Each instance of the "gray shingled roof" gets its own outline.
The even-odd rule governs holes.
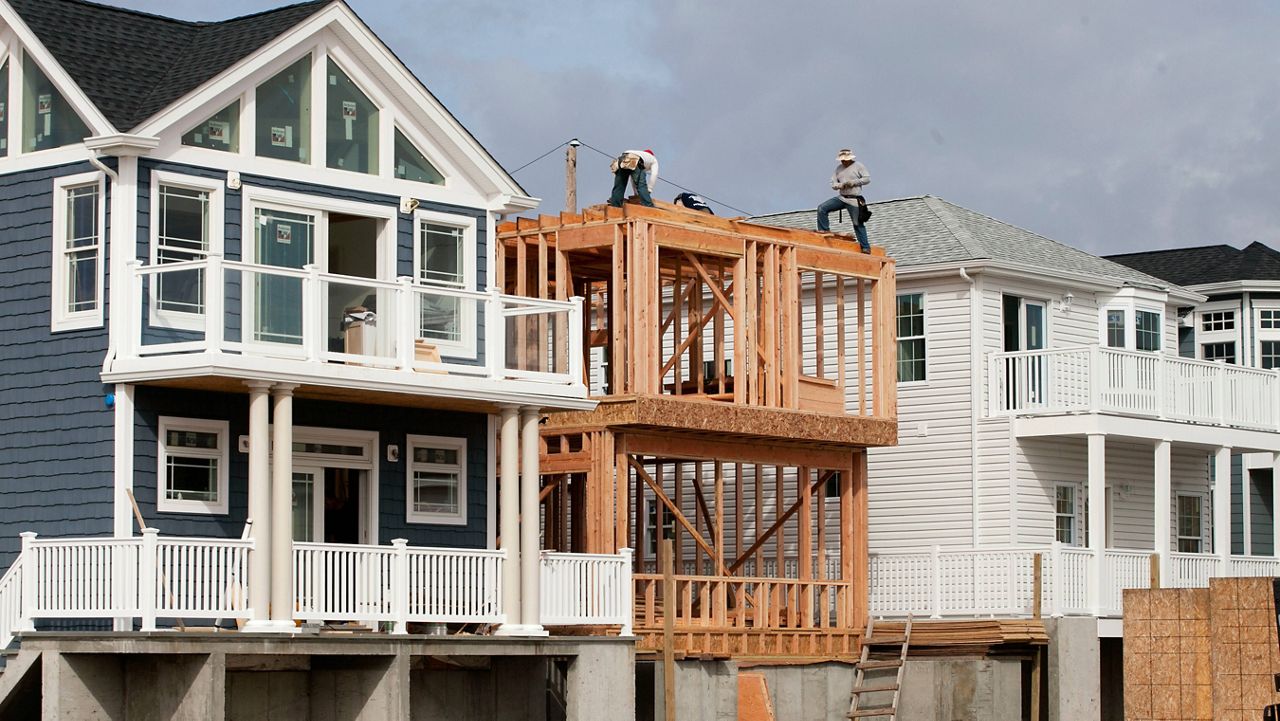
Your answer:
[[[872,243],[884,247],[901,268],[933,264],[986,260],[1039,268],[1049,272],[1059,271],[1086,275],[1117,283],[1166,288],[1169,282],[932,196],[922,196],[870,203],[873,215],[867,226]],[[812,209],[756,216],[750,220],[763,224],[812,230],[816,228],[816,213]],[[846,213],[841,220],[833,216],[832,231],[851,233],[852,228]]]
[[[7,0],[41,42],[118,131],[128,131],[336,0],[315,0],[221,22],[189,22],[78,0]]]
[[[1112,255],[1106,257],[1116,262],[1184,286],[1233,281],[1280,280],[1280,253],[1265,244],[1256,241],[1242,249],[1226,245],[1216,245]]]

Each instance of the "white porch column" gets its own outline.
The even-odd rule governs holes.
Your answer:
[[[1272,520],[1272,557],[1280,557],[1280,505],[1276,505],[1280,502],[1280,453],[1272,454]]]
[[[1214,524],[1213,537],[1213,552],[1220,558],[1219,576],[1227,576],[1231,549],[1230,544],[1231,536],[1230,519],[1231,501],[1230,497],[1231,487],[1231,446],[1222,446],[1215,451],[1214,464],[1213,515]]]
[[[249,604],[253,617],[246,625],[246,630],[262,630],[269,625],[268,612],[270,601],[271,558],[270,515],[269,411],[270,407],[269,391],[270,383],[254,381],[245,383],[249,388],[249,450],[248,487],[248,518],[251,522],[250,535],[256,545],[249,555]]]
[[[1089,528],[1088,535],[1088,545],[1093,555],[1091,581],[1089,589],[1089,605],[1095,615],[1101,611],[1104,584],[1107,580],[1103,560],[1106,536],[1105,471],[1105,450],[1106,438],[1105,434],[1089,434],[1087,439],[1088,457],[1087,483]]]
[[[548,635],[540,623],[540,566],[541,554],[540,531],[540,472],[539,468],[540,444],[539,424],[540,409],[533,407],[521,408],[521,465],[520,502],[521,520],[520,537],[521,559],[521,587],[522,621],[526,635]]]
[[[1156,443],[1154,458],[1154,527],[1153,550],[1159,557],[1159,570],[1162,587],[1170,587],[1169,567],[1169,558],[1171,538],[1171,442],[1165,438]]]
[[[503,607],[506,614],[506,623],[495,632],[499,635],[518,635],[521,620],[520,593],[519,495],[519,415],[517,406],[503,405],[500,410],[500,482],[499,495],[500,519],[499,548],[506,551],[507,556],[503,566]]]
[[[296,386],[289,384],[275,384],[272,389],[273,413],[272,439],[271,526],[270,530],[271,542],[271,608],[270,617],[273,630],[291,632],[295,629],[292,617],[294,603],[292,596],[292,458],[293,391]]]

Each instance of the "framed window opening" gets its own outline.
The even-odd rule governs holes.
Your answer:
[[[408,435],[406,439],[408,462],[406,472],[406,522],[454,525],[467,525],[467,442],[465,438],[434,436]]]
[[[1104,312],[1104,339],[1107,347],[1122,349],[1127,347],[1127,325],[1126,321],[1127,311],[1122,308],[1106,308]]]
[[[474,218],[417,209],[414,216],[414,281],[424,285],[475,292],[477,281],[477,224]],[[477,300],[444,295],[417,294],[418,337],[438,347],[448,355],[474,358],[476,354],[476,330]]]
[[[1235,310],[1223,310],[1217,311],[1202,312],[1200,315],[1200,330],[1204,333],[1208,333],[1226,331],[1233,331],[1236,329],[1235,320]]]
[[[209,253],[222,253],[225,222],[222,185],[219,181],[154,170],[151,174],[150,223],[150,263],[154,265],[206,259]],[[153,275],[149,301],[152,323],[157,326],[198,331],[204,328],[205,273],[203,268]]]
[[[1054,484],[1054,495],[1055,541],[1069,546],[1083,546],[1086,532],[1083,519],[1087,516],[1084,509],[1082,485],[1074,483]]]
[[[1181,553],[1207,553],[1209,546],[1209,527],[1208,496],[1205,494],[1180,492],[1175,495],[1175,536],[1176,550]]]
[[[1134,348],[1139,351],[1148,352],[1159,352],[1162,348],[1163,322],[1163,314],[1157,311],[1147,310],[1139,308],[1135,310],[1134,335],[1135,339]]]
[[[1233,340],[1228,342],[1204,343],[1200,346],[1202,359],[1210,361],[1223,361],[1229,364],[1237,364],[1236,344]]]
[[[927,380],[927,349],[926,338],[925,293],[901,293],[897,297],[896,311],[897,333],[897,382],[902,383],[917,383]]]
[[[24,50],[22,54],[21,102],[22,106],[22,152],[29,153],[52,149],[79,143],[91,134],[87,125],[36,61]]]
[[[228,511],[229,446],[228,442],[229,424],[225,421],[160,416],[158,425],[157,511],[162,512],[225,515]]]
[[[105,213],[105,182],[102,174],[96,172],[56,178],[53,183],[52,253],[53,259],[51,298],[51,331],[55,332],[97,327],[103,324]]]

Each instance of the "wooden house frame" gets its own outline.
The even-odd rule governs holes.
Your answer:
[[[866,447],[896,443],[894,264],[879,251],[863,255],[851,241],[812,232],[774,228],[677,209],[631,205],[506,222],[498,227],[496,282],[500,289],[548,299],[579,299],[583,304],[583,373],[600,405],[595,410],[556,414],[542,427],[543,548],[588,553],[636,549],[636,631],[641,652],[658,649],[665,613],[674,608],[676,645],[683,652],[738,656],[836,656],[853,652],[867,613]],[[532,320],[507,323],[507,352],[520,354],[566,341],[552,322]],[[674,586],[667,591],[655,560],[657,530],[674,541]]]

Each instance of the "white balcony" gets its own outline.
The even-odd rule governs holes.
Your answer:
[[[131,538],[37,538],[34,533],[23,534],[23,552],[0,580],[0,650],[8,646],[17,632],[32,630],[37,619],[139,619],[143,631],[156,631],[158,620],[171,619],[228,621],[251,618],[248,561],[255,545],[253,540],[160,537],[153,528]],[[376,628],[385,623],[393,634],[405,634],[409,623],[502,624],[507,619],[502,590],[503,565],[512,561],[505,550],[488,550],[411,547],[401,539],[388,546],[294,543],[292,577],[293,621],[353,621]],[[545,553],[540,556],[541,624],[548,626],[618,626],[622,635],[632,634],[631,554],[626,551],[616,555]]]
[[[993,416],[1043,416],[1078,413],[1096,413],[1174,421],[1249,430],[1280,431],[1280,371],[1255,369],[1159,354],[1101,348],[1097,346],[1078,346],[1045,350],[991,354],[988,369],[989,414]]]
[[[213,254],[202,260],[146,266],[131,261],[128,275],[130,314],[114,341],[102,375],[107,382],[172,381],[213,378],[282,380],[318,386],[496,401],[537,399],[544,407],[590,407],[582,371],[582,299],[555,301],[465,290],[402,278],[393,281],[322,273],[315,265],[299,269],[226,261]]]
[[[1098,556],[1089,549],[1056,544],[1047,547],[933,548],[913,552],[873,553],[870,558],[870,611],[874,616],[901,617],[910,614],[933,617],[1030,617],[1036,609],[1037,596],[1042,615],[1088,615],[1118,618],[1122,613],[1123,589],[1152,587],[1152,551],[1107,549],[1101,553],[1102,570],[1098,575]],[[1170,553],[1161,586],[1173,588],[1207,587],[1210,577],[1280,576],[1280,558],[1251,556],[1222,557],[1210,554]],[[1038,584],[1035,572],[1036,556],[1040,559],[1041,572]]]

